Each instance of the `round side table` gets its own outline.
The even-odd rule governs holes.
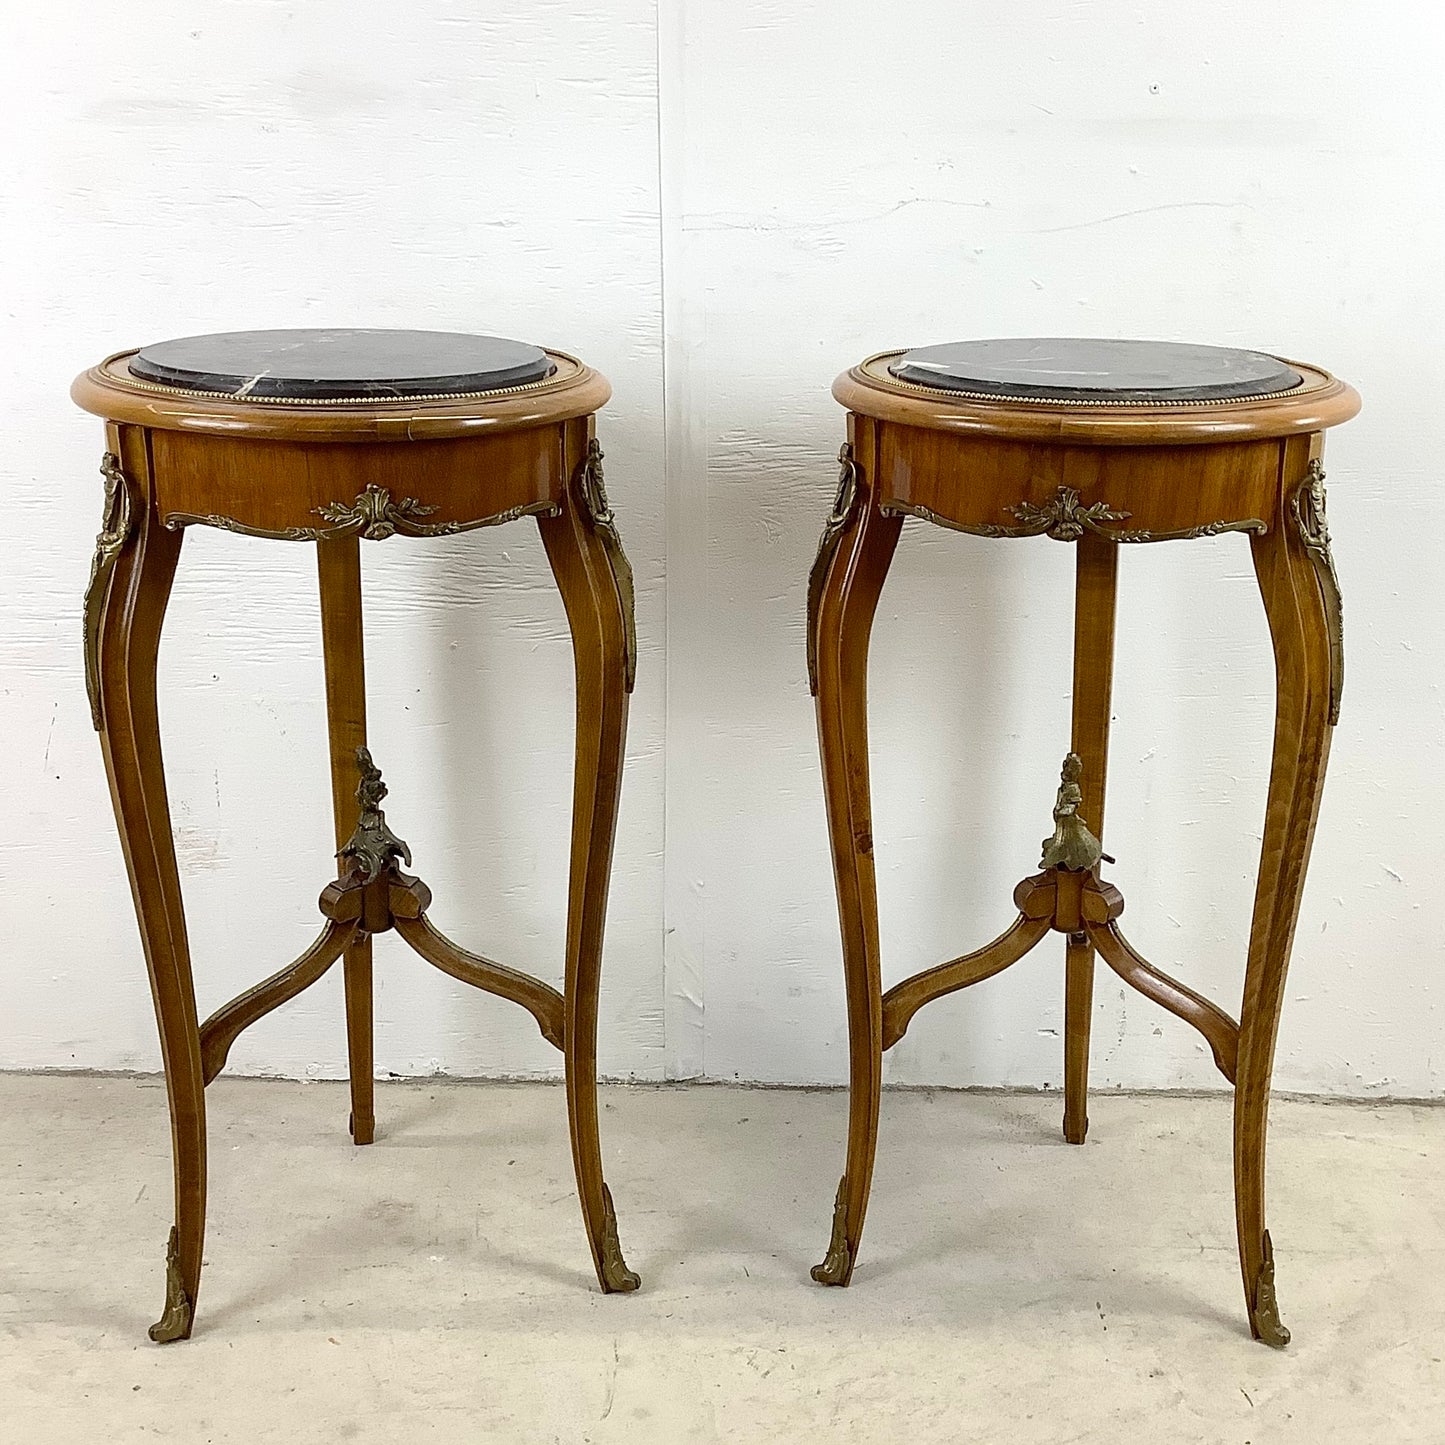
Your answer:
[[[1239,1254],[1252,1334],[1278,1347],[1290,1338],[1279,1317],[1264,1195],[1266,1114],[1285,978],[1343,677],[1341,606],[1325,514],[1323,431],[1356,415],[1357,393],[1319,368],[1250,352],[1145,342],[1032,339],[965,343],[874,356],[837,378],[832,394],[850,412],[839,486],[809,582],[808,665],[816,707],[844,957],[850,1051],[848,1151],[826,1259],[812,1271],[820,1283],[847,1285],[853,1273],[873,1171],[884,1051],[898,1041],[924,1003],[999,973],[1055,930],[1067,936],[1064,1134],[1074,1144],[1085,1140],[1090,1012],[1095,954],[1132,986],[1204,1034],[1221,1073],[1234,1085],[1234,1168]],[[882,991],[867,745],[866,666],[873,615],[906,516],[991,539],[1045,536],[1077,545],[1072,741],[1039,871],[1016,888],[1017,919],[1001,938]],[[1228,532],[1247,535],[1273,641],[1277,678],[1276,726],[1261,859],[1239,1020],[1140,957],[1118,927],[1124,899],[1099,873],[1110,702],[1118,545],[1197,538]]]
[[[157,1342],[187,1338],[193,1325],[202,1261],[206,1188],[205,1087],[221,1070],[236,1036],[344,960],[353,1139],[360,1145],[373,1139],[371,936],[394,928],[423,958],[452,977],[523,1005],[564,1057],[571,1139],[579,1193],[597,1276],[605,1292],[634,1290],[640,1282],[624,1263],[600,1155],[595,1079],[597,1007],[604,923],[635,656],[632,578],[605,495],[593,415],[611,395],[606,379],[569,355],[493,338],[424,332],[346,330],[250,332],[191,338],[113,355],[75,380],[73,400],[107,421],[104,516],[85,600],[85,667],[94,723],[99,733],[155,1001],[172,1125],[175,1191],[164,1316],[149,1332]],[[366,746],[359,541],[448,535],[535,516],[572,632],[576,679],[576,750],[564,991],[458,947],[430,922],[427,885],[400,869],[412,856],[380,809],[387,790]],[[317,546],[338,875],[321,893],[322,933],[300,958],[198,1022],[158,729],[155,662],[164,615],[186,528],[195,524]]]

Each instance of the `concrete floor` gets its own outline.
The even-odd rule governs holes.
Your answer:
[[[602,1135],[626,1256],[645,1282],[632,1297],[598,1294],[575,1205],[561,1089],[548,1085],[388,1084],[378,1089],[379,1140],[367,1150],[349,1145],[342,1086],[223,1080],[212,1088],[210,1232],[199,1319],[192,1341],[158,1348],[144,1334],[161,1307],[170,1193],[165,1095],[156,1079],[0,1076],[0,1342],[0,1442],[388,1442],[983,1442],[1197,1442],[1264,1445],[1445,1441],[1445,1109],[1275,1103],[1271,1215],[1282,1312],[1295,1340],[1283,1354],[1250,1342],[1243,1313],[1230,1205],[1226,1099],[1098,1096],[1089,1145],[1076,1150],[1059,1141],[1057,1097],[911,1092],[886,1094],[878,1170],[862,1256],[850,1290],[818,1288],[806,1274],[825,1249],[844,1136],[844,1095],[720,1087],[606,1089]]]

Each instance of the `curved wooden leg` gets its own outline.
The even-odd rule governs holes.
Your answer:
[[[146,497],[148,471],[143,433],[125,427],[111,432],[135,518],[107,576],[91,583],[104,589],[97,599],[96,676],[101,742],[152,989],[171,1117],[176,1215],[168,1249],[166,1309],[149,1333],[158,1343],[187,1338],[191,1332],[200,1279],[205,1221],[206,1159],[204,1088],[200,1044],[187,938],[164,778],[156,698],[156,658],[163,620],[183,536],[165,529]]]
[[[338,850],[346,843],[357,823],[356,780],[356,750],[366,744],[365,678],[359,538],[318,540],[317,549],[335,834]],[[359,933],[346,952],[343,962],[351,1103],[350,1132],[357,1145],[372,1143],[375,1130],[372,979],[372,945],[370,933]]]
[[[580,1200],[599,1282],[604,1293],[636,1290],[640,1278],[628,1268],[621,1253],[612,1198],[604,1180],[600,1148],[596,1086],[596,1037],[603,936],[622,772],[632,664],[631,577],[602,487],[601,455],[583,423],[569,430],[569,457],[576,470],[557,516],[538,518],[543,543],[566,609],[573,642],[576,684],[576,741],[565,986],[564,1058],[571,1141]]]
[[[1075,628],[1071,750],[1081,758],[1083,799],[1079,813],[1096,836],[1102,840],[1112,686],[1118,545],[1088,531],[1077,542]],[[1068,936],[1066,959],[1064,1110],[1063,1134],[1069,1143],[1083,1144],[1088,1130],[1087,1101],[1095,949],[1086,934],[1075,933]]]
[[[901,529],[901,516],[879,512],[871,489],[873,429],[864,419],[854,418],[854,458],[845,461],[843,482],[814,567],[826,572],[813,590],[817,603],[812,641],[816,658],[816,706],[825,795],[837,893],[846,984],[850,1069],[849,1119],[846,1164],[835,1203],[832,1236],[825,1259],[810,1272],[819,1283],[845,1285],[851,1280],[864,1221],[875,1157],[882,1072],[882,994],[868,763],[866,695],[867,656],[873,617]]]
[[[1238,1239],[1245,1294],[1253,1337],[1280,1348],[1291,1336],[1280,1320],[1275,1292],[1273,1248],[1266,1225],[1264,1184],[1267,1116],[1274,1051],[1291,948],[1320,799],[1329,746],[1337,676],[1338,600],[1323,513],[1323,488],[1315,492],[1309,458],[1319,439],[1304,438],[1284,446],[1284,485],[1278,526],[1251,542],[1255,568],[1270,627],[1276,663],[1277,691],[1274,749],[1240,1023],[1234,1119],[1234,1158]]]

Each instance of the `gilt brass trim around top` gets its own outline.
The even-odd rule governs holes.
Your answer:
[[[577,489],[584,508],[603,546],[616,586],[623,616],[625,687],[628,693],[632,692],[635,680],[637,643],[636,639],[634,574],[624,549],[606,493],[603,469],[604,452],[594,437],[589,443],[586,455],[577,472]]]
[[[816,630],[823,588],[830,563],[838,547],[842,533],[853,511],[858,492],[858,471],[851,445],[845,442],[837,453],[840,469],[835,501],[823,529],[809,579],[807,610],[807,665],[810,693],[815,696],[818,690]]]
[[[1086,531],[1116,543],[1139,543],[1194,539],[1234,532],[1264,533],[1268,524],[1257,518],[1213,521],[1189,528],[1163,531],[1117,528],[1106,524],[1131,519],[1130,512],[1115,510],[1104,500],[1084,505],[1076,488],[1060,485],[1054,496],[1041,506],[1025,500],[1004,509],[1017,519],[1017,524],[972,524],[955,521],[923,506],[895,500],[882,502],[881,511],[915,516],[948,529],[989,538],[1018,538],[1046,535],[1057,541],[1076,542]]]
[[[259,528],[219,514],[168,513],[163,519],[165,527],[174,530],[189,525],[206,525],[248,536],[272,540],[322,541],[357,535],[370,540],[382,540],[396,534],[414,537],[449,536],[484,527],[499,525],[530,515],[557,515],[557,504],[547,501],[519,505],[479,519],[430,524],[418,520],[434,513],[438,509],[408,497],[394,500],[388,489],[370,483],[351,503],[331,502],[311,510],[331,525],[324,527],[290,527],[278,529]]]
[[[1320,459],[1310,460],[1303,480],[1291,499],[1291,509],[1297,530],[1314,567],[1321,591],[1329,631],[1330,683],[1329,723],[1334,726],[1339,719],[1344,677],[1343,616],[1342,594],[1332,554],[1331,540],[1326,513],[1325,475]]]
[[[83,606],[85,677],[93,724],[98,732],[103,725],[99,672],[100,633],[102,612],[111,573],[132,531],[133,509],[130,488],[117,455],[106,451],[99,468],[105,480],[102,526],[98,534]]]

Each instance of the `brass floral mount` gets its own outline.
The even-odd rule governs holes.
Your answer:
[[[625,553],[606,492],[603,469],[604,454],[597,439],[592,438],[576,476],[576,485],[582,505],[604,549],[617,591],[623,615],[625,688],[628,693],[634,691],[637,645],[636,639],[634,574]]]
[[[168,1343],[189,1337],[192,1325],[193,1307],[184,1287],[179,1259],[178,1230],[172,1225],[169,1237],[166,1266],[166,1301],[162,1316],[148,1331],[150,1339],[157,1343]]]
[[[816,697],[818,687],[817,664],[817,623],[822,594],[828,570],[855,505],[858,493],[858,470],[850,444],[845,443],[838,452],[839,476],[836,494],[832,509],[825,522],[809,577],[807,612],[807,665],[810,693]]]
[[[1331,541],[1326,512],[1325,474],[1321,462],[1316,458],[1310,461],[1303,480],[1291,499],[1291,509],[1297,530],[1313,565],[1320,587],[1329,635],[1330,667],[1330,690],[1329,723],[1335,726],[1339,719],[1344,677],[1343,619],[1342,594],[1332,554]]]
[[[1022,538],[1043,535],[1062,542],[1075,542],[1088,532],[1120,544],[1196,539],[1233,532],[1262,533],[1268,530],[1265,521],[1255,518],[1213,521],[1189,528],[1163,531],[1119,528],[1110,524],[1131,519],[1131,513],[1115,509],[1103,501],[1084,504],[1077,488],[1060,485],[1054,495],[1041,506],[1026,500],[1003,509],[1018,520],[1016,525],[960,523],[919,505],[893,500],[881,504],[882,511],[914,516],[952,530],[990,538]]]
[[[350,503],[330,502],[311,510],[330,525],[323,527],[293,527],[270,529],[252,526],[219,514],[168,513],[162,520],[171,531],[189,525],[206,525],[244,535],[266,539],[316,541],[337,539],[356,535],[368,540],[383,540],[397,534],[412,537],[434,537],[455,535],[476,529],[504,524],[529,515],[556,515],[557,504],[546,501],[520,505],[477,519],[430,524],[420,520],[437,512],[438,508],[409,497],[394,500],[388,488],[369,483]]]
[[[98,534],[83,605],[85,678],[93,725],[98,732],[103,726],[99,671],[100,633],[103,609],[111,573],[132,532],[133,522],[133,504],[130,488],[117,455],[107,450],[99,467],[105,482],[101,530]]]

